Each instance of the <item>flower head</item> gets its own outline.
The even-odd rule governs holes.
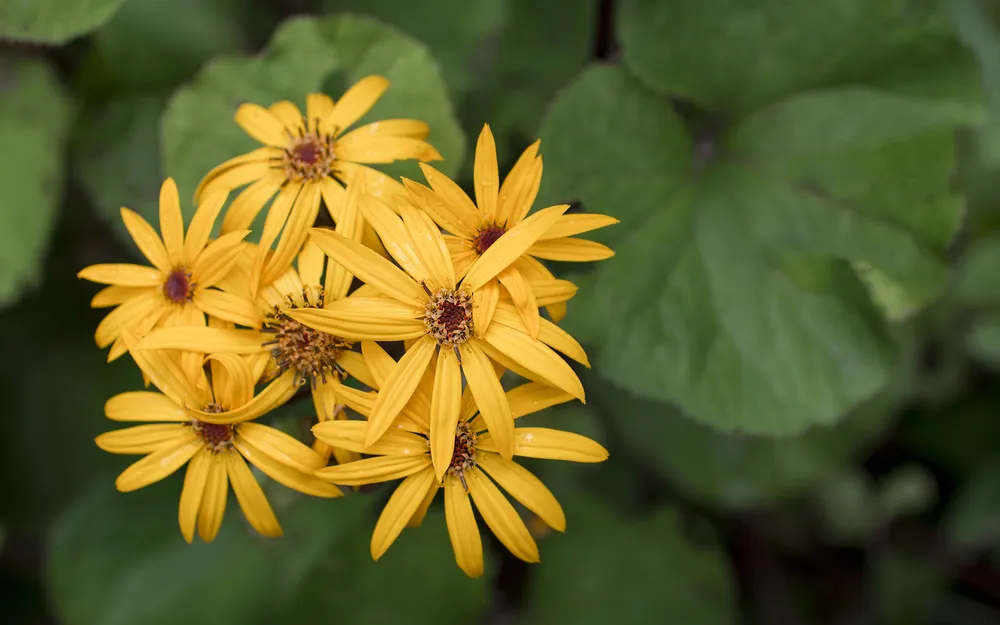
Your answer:
[[[412,344],[383,385],[369,418],[366,444],[373,444],[386,432],[414,393],[426,371],[434,366],[437,381],[431,401],[431,439],[436,453],[435,468],[439,477],[446,471],[459,417],[463,373],[502,455],[510,459],[514,448],[513,421],[507,399],[495,373],[491,357],[584,400],[583,386],[570,366],[548,346],[556,346],[586,363],[582,348],[567,334],[543,319],[544,333],[538,340],[529,336],[516,314],[498,301],[500,293],[491,279],[525,250],[537,231],[544,231],[566,208],[555,207],[538,212],[515,227],[521,236],[508,237],[476,260],[459,283],[443,237],[432,220],[401,196],[396,196],[395,211],[377,197],[361,196],[358,209],[378,233],[390,255],[399,263],[398,267],[361,244],[330,230],[312,229],[312,239],[330,258],[366,283],[378,295],[350,296],[322,309],[298,309],[287,312],[291,318],[313,328],[351,340],[411,340]]]
[[[160,392],[127,392],[111,397],[104,409],[109,420],[147,423],[105,433],[94,439],[101,449],[113,453],[146,455],[119,475],[115,483],[119,491],[130,492],[166,478],[187,464],[179,511],[181,534],[191,543],[196,525],[202,540],[212,541],[221,525],[230,483],[247,520],[262,536],[281,536],[281,528],[262,490],[246,464],[246,460],[280,484],[319,497],[341,496],[340,490],[313,476],[313,472],[326,464],[316,452],[285,433],[252,421],[285,402],[291,395],[283,384],[273,383],[255,397],[252,375],[244,359],[226,354],[210,357],[213,367],[210,381],[202,371],[200,378],[191,381],[175,356],[168,352],[146,352],[135,350],[135,339],[126,332],[125,339],[137,364]]]
[[[252,290],[277,278],[289,265],[301,247],[318,214],[321,198],[334,220],[341,220],[345,202],[345,188],[352,177],[357,176],[366,182],[368,194],[381,195],[403,192],[401,185],[388,176],[362,164],[378,164],[407,159],[441,160],[439,153],[425,140],[430,132],[427,123],[410,119],[394,119],[378,121],[346,131],[372,107],[390,84],[382,76],[367,76],[348,89],[336,104],[328,95],[315,93],[307,96],[305,116],[293,102],[280,101],[267,108],[251,103],[241,104],[234,119],[251,136],[265,146],[221,164],[206,175],[196,191],[196,197],[221,190],[228,191],[247,185],[235,198],[223,221],[222,232],[247,228],[270,199],[275,198],[264,224],[251,282]],[[281,239],[270,257],[268,251],[280,235]]]
[[[530,563],[539,561],[538,547],[521,518],[497,484],[556,531],[565,530],[565,515],[557,500],[538,478],[514,461],[501,456],[495,437],[485,430],[486,420],[478,414],[474,395],[467,386],[463,397],[460,419],[452,430],[452,451],[445,457],[443,480],[436,477],[434,450],[426,424],[434,416],[423,411],[424,419],[391,431],[373,445],[366,445],[366,424],[361,421],[329,421],[314,426],[314,433],[321,442],[372,456],[358,461],[317,470],[316,475],[339,485],[356,485],[378,483],[404,478],[385,506],[372,535],[371,552],[374,559],[379,559],[405,527],[419,526],[440,487],[444,489],[446,521],[457,563],[468,576],[480,577],[484,570],[481,538],[472,507],[473,502],[490,529],[515,556]],[[514,429],[516,456],[599,463],[608,457],[607,451],[597,443],[578,434],[545,428],[527,427]],[[507,392],[505,396],[515,418],[573,399],[571,395],[553,387],[531,382]],[[410,412],[418,415],[437,384],[433,373],[423,381]],[[376,402],[372,393],[350,392],[351,405],[366,415]]]
[[[225,194],[208,195],[199,206],[185,235],[176,184],[168,177],[160,189],[160,226],[162,238],[146,220],[126,207],[120,210],[125,225],[139,249],[152,266],[128,264],[99,264],[88,266],[78,273],[79,277],[108,286],[95,295],[91,303],[94,308],[116,306],[99,324],[95,334],[95,341],[101,349],[110,345],[109,361],[118,358],[127,351],[121,334],[126,330],[139,337],[158,327],[177,325],[206,325],[205,314],[229,320],[225,306],[220,301],[221,292],[210,288],[219,283],[236,263],[246,244],[242,242],[249,230],[235,230],[209,243],[210,233],[225,201]]]
[[[450,179],[428,164],[420,164],[430,188],[408,179],[403,181],[411,201],[424,210],[449,234],[444,238],[453,258],[456,275],[459,279],[495,245],[511,237],[524,237],[524,232],[517,227],[525,220],[538,193],[542,174],[542,160],[538,152],[540,142],[536,141],[524,151],[501,185],[499,179],[495,141],[487,124],[481,132],[477,145],[474,169],[475,203]],[[550,314],[556,322],[565,314],[565,301],[575,294],[576,286],[564,280],[557,280],[537,259],[564,261],[595,261],[610,257],[615,253],[602,244],[572,236],[617,223],[617,219],[603,214],[561,213],[544,228],[534,231],[521,252],[499,271],[496,277],[520,314],[530,334],[535,338],[539,333],[538,309],[540,305],[548,306]]]

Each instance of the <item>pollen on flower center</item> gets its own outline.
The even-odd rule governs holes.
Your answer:
[[[481,227],[472,239],[473,244],[476,250],[480,254],[485,253],[506,231],[505,227],[494,223],[490,223]]]
[[[471,294],[463,290],[441,289],[430,294],[429,300],[425,306],[424,322],[429,335],[436,340],[439,346],[446,347],[453,347],[461,344],[468,340],[473,334],[473,306]]]
[[[193,419],[191,425],[193,430],[213,452],[218,452],[232,447],[234,435],[234,426],[230,425],[213,424]],[[208,405],[204,408],[203,412],[215,414],[221,413],[223,410],[219,404],[213,403]]]
[[[321,381],[325,381],[328,375],[343,380],[347,374],[338,362],[343,352],[352,348],[353,343],[337,336],[308,327],[285,315],[285,310],[300,308],[321,308],[323,301],[323,292],[321,288],[305,288],[300,298],[289,296],[283,306],[277,306],[265,318],[261,331],[273,334],[274,338],[262,344],[270,349],[272,357],[278,368],[279,374],[291,369],[295,371],[295,383],[301,385],[308,381],[314,386]]]
[[[455,442],[451,462],[447,471],[448,474],[459,478],[466,490],[468,490],[465,479],[465,472],[476,465],[476,451],[477,435],[465,424],[459,424],[456,429]]]
[[[162,291],[166,299],[174,303],[181,304],[191,300],[193,294],[194,286],[191,280],[191,273],[183,268],[177,268],[170,272],[162,285]]]
[[[285,149],[283,160],[286,177],[290,180],[301,182],[321,179],[331,172],[335,159],[333,148],[333,138],[328,135],[319,135],[315,133],[305,133],[298,137],[293,139]]]

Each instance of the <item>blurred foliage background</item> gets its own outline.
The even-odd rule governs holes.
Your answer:
[[[73,625],[309,623],[576,623],[989,625],[1000,621],[1000,3],[993,0],[237,0],[7,0],[0,5],[0,301],[4,347],[0,435],[0,622]],[[582,285],[564,325],[588,347],[594,367],[583,374],[589,403],[562,407],[530,418],[595,437],[612,452],[602,466],[533,466],[568,510],[568,533],[550,536],[536,523],[543,563],[531,567],[495,548],[483,580],[467,580],[454,564],[442,517],[406,533],[378,564],[367,553],[372,523],[390,489],[377,487],[341,500],[310,500],[277,488],[268,493],[286,529],[282,540],[253,536],[233,506],[215,543],[186,545],[175,527],[180,476],[127,496],[114,491],[113,477],[129,460],[99,452],[92,437],[108,428],[102,403],[142,381],[126,358],[109,366],[91,338],[102,312],[88,308],[95,288],[74,276],[85,265],[136,257],[117,213],[123,205],[153,216],[162,177],[175,176],[185,199],[207,169],[249,146],[230,117],[241,100],[267,104],[319,89],[337,97],[346,84],[372,72],[388,76],[393,84],[372,115],[425,118],[448,171],[469,183],[471,142],[485,121],[493,126],[503,171],[529,142],[542,136],[544,201],[576,203],[623,220],[602,237],[619,255],[591,270],[559,268]],[[283,428],[306,437],[312,418],[306,402],[284,408],[278,418]]]

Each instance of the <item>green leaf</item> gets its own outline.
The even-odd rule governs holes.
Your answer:
[[[918,464],[907,464],[896,468],[879,480],[877,508],[886,523],[901,517],[924,513],[936,503],[938,486],[934,475],[925,466]]]
[[[994,547],[1000,544],[1000,527],[996,521],[1000,516],[1000,459],[995,458],[980,466],[960,487],[946,507],[943,525],[947,539],[952,546],[964,552],[975,552]]]
[[[124,0],[5,0],[0,6],[0,38],[52,44],[61,44],[95,29],[107,21],[124,2]]]
[[[851,263],[879,271],[924,305],[939,293],[945,277],[944,250],[961,217],[961,202],[951,194],[948,182],[954,159],[952,129],[972,116],[953,100],[901,95],[888,89],[834,88],[791,97],[758,112],[718,136],[693,140],[670,103],[615,67],[593,67],[557,98],[543,124],[546,165],[543,193],[547,203],[581,200],[587,211],[611,214],[623,222],[596,235],[617,250],[617,257],[599,264],[585,279],[565,321],[573,333],[591,345],[595,369],[615,384],[652,399],[675,402],[692,416],[723,429],[772,434],[793,434],[819,423],[832,424],[887,383],[892,351],[882,319]],[[883,308],[898,310],[898,302],[875,290]]]
[[[183,198],[191,198],[199,181],[210,169],[226,160],[259,146],[235,124],[233,116],[239,103],[247,101],[267,106],[287,98],[304,108],[307,93],[318,91],[332,72],[343,72],[352,80],[374,72],[386,76],[393,84],[377,105],[359,124],[377,114],[421,118],[432,126],[430,140],[447,159],[446,170],[459,167],[464,149],[462,134],[453,117],[446,90],[435,63],[422,45],[390,28],[367,19],[352,17],[339,17],[330,19],[292,18],[281,24],[263,54],[251,58],[225,57],[212,61],[199,74],[192,84],[180,90],[170,101],[161,123],[164,171],[174,176]],[[331,93],[336,100],[341,94]]]
[[[13,62],[0,60],[0,147],[9,155],[0,171],[0,300],[0,309],[13,304],[25,288],[37,286],[63,189],[63,149],[72,114],[71,106],[48,65],[40,61]]]
[[[166,105],[167,97],[159,95],[143,95],[113,100],[83,120],[73,152],[74,171],[101,216],[131,251],[136,248],[121,219],[120,208],[124,206],[138,212],[151,223],[159,223],[159,191],[163,181],[160,172],[160,143],[159,122]]]
[[[890,85],[918,93],[926,90],[965,97],[978,90],[978,70],[965,50],[953,38],[947,21],[937,12],[936,3],[916,3],[903,0],[890,0],[873,4],[864,0],[832,0],[818,4],[809,0],[751,0],[739,3],[728,0],[683,0],[666,4],[653,0],[623,0],[618,11],[618,30],[626,65],[646,83],[665,94],[691,100],[732,120],[796,91],[857,82]]]
[[[376,625],[393,622],[404,622],[416,625],[428,625],[474,620],[486,611],[488,586],[480,579],[471,579],[465,576],[455,562],[442,508],[438,505],[430,509],[420,528],[405,530],[378,562],[373,561],[370,552],[370,538],[375,519],[368,519],[352,534],[336,545],[337,561],[317,570],[295,599],[296,611],[284,617],[291,622],[305,622],[315,614],[336,614],[339,620],[359,625]],[[387,600],[386,588],[391,588],[391,600]],[[487,560],[487,578],[492,574]]]
[[[406,0],[385,0],[375,3],[364,0],[322,0],[321,5],[326,13],[351,13],[369,15],[404,31],[423,43],[440,63],[442,73],[453,94],[463,94],[476,79],[476,52],[490,32],[502,18],[511,0],[489,0],[472,3],[462,0],[427,0],[417,3]]]
[[[206,61],[220,54],[249,49],[250,42],[245,30],[248,21],[258,13],[251,10],[252,0],[129,0],[93,37],[92,45],[83,66],[81,79],[86,90],[98,100],[122,88],[131,91],[172,87],[194,75]]]
[[[626,518],[596,499],[577,497],[562,501],[568,519],[566,534],[552,534],[540,544],[542,563],[533,569],[533,579],[521,622],[525,625],[536,625],[565,622],[582,625],[613,622],[624,625],[648,623],[652,614],[659,622],[691,625],[723,625],[736,622],[736,600],[732,574],[720,549],[714,545],[695,546],[686,539],[678,512],[664,508],[637,519]]]
[[[132,493],[115,492],[112,475],[104,477],[71,506],[53,529],[48,575],[53,601],[63,622],[72,625],[124,625],[141,621],[151,625],[180,623],[230,625],[263,622],[262,614],[273,618],[287,612],[294,592],[319,564],[332,555],[329,549],[357,524],[369,501],[359,495],[336,501],[294,498],[285,510],[270,497],[285,531],[283,538],[272,540],[256,536],[244,521],[235,499],[230,492],[225,522],[214,542],[185,544],[176,524],[181,475],[175,475],[167,480]]]

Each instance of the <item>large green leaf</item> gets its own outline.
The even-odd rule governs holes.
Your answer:
[[[0,309],[14,303],[25,288],[37,285],[63,188],[63,149],[72,109],[49,66],[40,61],[11,62],[0,60],[0,147],[7,156],[0,170]]]
[[[887,0],[874,3],[864,0],[830,0],[819,3],[812,0],[681,0],[664,4],[655,0],[623,0],[617,14],[624,59],[629,68],[646,83],[664,93],[690,100],[733,120],[795,91],[838,84],[875,81],[933,93],[967,93],[978,88],[977,67],[952,37],[946,20],[936,10],[936,3],[919,3],[906,0]]]
[[[695,546],[685,537],[678,513],[671,509],[660,509],[638,519],[626,518],[596,499],[579,496],[562,501],[568,518],[566,534],[554,534],[540,544],[542,562],[535,567],[521,623],[535,625],[564,622],[582,625],[605,623],[633,624],[648,623],[652,617],[658,622],[691,625],[723,625],[736,622],[736,599],[732,576],[723,553],[715,545]]]
[[[360,495],[337,501],[294,498],[288,507],[275,505],[285,533],[280,539],[270,540],[255,536],[240,516],[237,502],[230,492],[226,518],[215,542],[185,544],[176,525],[180,475],[133,493],[116,493],[111,475],[104,478],[72,505],[53,529],[48,574],[52,597],[62,621],[70,625],[125,625],[131,623],[244,625],[282,616],[291,606],[289,600],[315,567],[331,556],[330,549],[344,533],[355,527],[368,502]]]
[[[714,136],[691,138],[669,100],[649,90],[618,67],[594,67],[583,74],[552,106],[543,125],[546,165],[543,193],[548,202],[581,200],[588,211],[612,214],[624,222],[597,235],[618,250],[615,258],[600,264],[584,282],[567,319],[570,329],[595,347],[595,367],[608,379],[643,396],[678,403],[690,415],[724,429],[763,433],[795,433],[817,423],[832,423],[886,384],[891,352],[880,317],[852,265],[880,275],[921,305],[937,295],[945,278],[944,249],[961,218],[961,204],[947,184],[953,167],[953,127],[977,119],[978,109],[962,100],[922,94],[920,85],[907,84],[904,89],[846,87],[801,93],[765,108]],[[885,314],[899,313],[899,295],[871,286]]]
[[[184,198],[190,198],[201,179],[213,166],[259,146],[237,126],[232,118],[239,103],[248,101],[267,106],[281,99],[289,99],[304,108],[306,94],[319,90],[331,73],[340,72],[353,79],[372,73],[385,75],[393,84],[366,119],[376,115],[420,118],[431,125],[431,141],[448,161],[444,168],[450,172],[460,165],[464,150],[462,134],[453,116],[444,84],[436,64],[422,45],[395,30],[364,18],[338,17],[329,19],[292,18],[282,24],[263,53],[255,58],[225,57],[209,62],[191,85],[179,91],[171,100],[161,122],[164,172],[174,176]]]
[[[6,0],[0,4],[0,38],[4,38],[51,44],[61,44],[97,28],[109,19],[125,0]]]

